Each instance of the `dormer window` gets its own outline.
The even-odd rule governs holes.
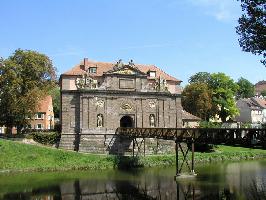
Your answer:
[[[149,71],[148,74],[149,77],[155,78],[156,76],[156,71]]]
[[[97,72],[97,67],[89,67],[89,73],[91,73],[96,74]]]

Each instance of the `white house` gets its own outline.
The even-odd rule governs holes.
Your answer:
[[[239,99],[237,102],[237,106],[239,110],[240,113],[241,114],[234,119],[238,122],[247,123],[257,124],[266,123],[266,101],[264,100],[265,99],[252,97],[253,98]]]

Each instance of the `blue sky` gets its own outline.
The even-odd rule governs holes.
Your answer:
[[[18,48],[34,50],[44,53],[52,59],[60,74],[69,69],[85,57],[98,61],[114,62],[121,58],[126,62],[132,58],[136,63],[157,65],[165,71],[179,79],[183,80],[185,85],[189,77],[197,72],[204,71],[211,72],[223,72],[236,80],[241,76],[255,83],[266,78],[266,68],[259,62],[260,57],[242,51],[238,44],[238,35],[234,32],[238,17],[242,14],[239,3],[235,0],[63,0],[48,0],[44,1],[28,0],[2,0],[0,8],[0,56],[6,58]]]

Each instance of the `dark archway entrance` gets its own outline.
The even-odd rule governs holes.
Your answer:
[[[133,127],[133,121],[132,117],[128,116],[123,116],[120,120],[120,127],[128,128]]]

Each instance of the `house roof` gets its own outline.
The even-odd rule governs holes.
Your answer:
[[[87,73],[86,70],[90,67],[97,67],[97,73],[95,74],[89,74],[92,76],[103,76],[104,73],[108,71],[112,70],[115,65],[114,63],[104,62],[98,62],[90,60],[88,60],[86,61],[86,65],[84,68],[84,61],[82,61],[78,64],[68,71],[62,74],[63,75],[70,75],[74,76],[86,74]],[[182,82],[182,81],[177,79],[166,73],[162,70],[154,65],[136,64],[135,63],[135,67],[136,67],[142,72],[146,74],[147,74],[148,71],[156,71],[156,77],[161,77],[169,81]]]
[[[199,121],[202,119],[198,117],[197,116],[193,115],[192,114],[187,112],[188,111],[182,110],[182,120],[193,121]]]
[[[257,105],[264,109],[266,109],[266,100],[261,98],[252,98],[253,101],[257,103]]]
[[[260,110],[266,108],[266,101],[264,99],[258,98],[252,97],[254,98],[250,98],[240,99],[237,101],[237,106],[238,104],[239,108],[243,107],[247,107],[246,106],[253,110]]]
[[[52,98],[49,94],[49,96],[47,96],[42,100],[39,102],[38,112],[40,112],[45,113],[49,111],[49,106],[52,107]]]

